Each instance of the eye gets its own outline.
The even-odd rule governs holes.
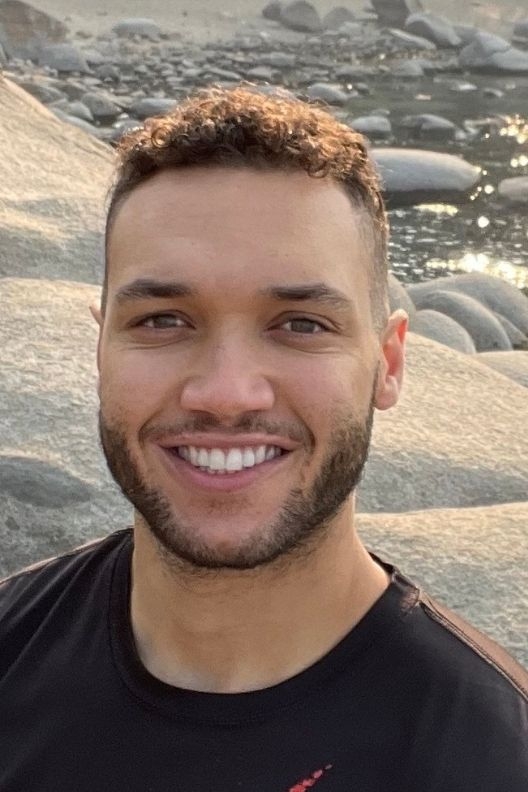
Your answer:
[[[187,321],[180,316],[168,313],[163,313],[161,314],[151,315],[144,318],[137,322],[135,326],[141,327],[145,327],[148,329],[169,329],[183,327],[187,326]]]
[[[298,334],[313,335],[328,331],[327,327],[318,321],[305,317],[293,318],[283,323],[280,327],[285,329],[289,332],[292,332]]]

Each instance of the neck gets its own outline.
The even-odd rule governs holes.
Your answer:
[[[355,533],[352,509],[340,515],[320,546],[307,557],[291,561],[287,569],[269,568],[239,572],[229,570],[201,576],[177,572],[167,567],[148,528],[140,520],[136,520],[132,571],[131,621],[138,651],[144,666],[155,676],[168,684],[197,691],[231,693],[262,689],[286,680],[315,663],[340,641],[368,611],[388,586],[389,576],[370,556]]]

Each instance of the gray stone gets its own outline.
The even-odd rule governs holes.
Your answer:
[[[262,65],[253,68],[246,72],[246,76],[251,79],[256,79],[271,82],[273,79],[274,74],[274,70],[269,66]]]
[[[337,6],[330,10],[322,19],[322,25],[325,30],[339,30],[342,26],[348,22],[355,22],[355,14],[349,9],[342,6]]]
[[[0,42],[0,68],[5,68],[8,64],[8,58],[6,53],[2,44]]]
[[[433,140],[446,140],[453,139],[457,130],[457,126],[449,120],[433,114],[421,114],[419,115],[409,115],[401,119],[400,126],[408,131],[411,137],[418,138],[425,138]]]
[[[393,208],[429,202],[442,202],[458,204],[467,201],[481,178],[481,171],[458,156],[416,149],[394,148],[373,148],[371,153],[380,173],[388,207]]]
[[[279,0],[271,0],[262,10],[262,16],[267,19],[274,21],[280,21],[282,12],[284,7],[284,3]]]
[[[122,113],[122,108],[114,101],[111,98],[100,92],[87,92],[82,96],[80,101],[89,109],[93,116],[97,121],[108,122],[114,121]]]
[[[93,489],[81,480],[62,470],[41,460],[20,456],[8,456],[0,455],[0,493],[7,495],[19,501],[43,508],[60,509],[72,503],[85,502],[93,496]]]
[[[511,352],[497,351],[478,353],[477,360],[489,366],[495,370],[508,377],[524,387],[528,389],[528,351],[513,351]]]
[[[393,40],[398,44],[400,48],[410,51],[436,51],[437,48],[435,44],[426,38],[420,37],[402,30],[393,28],[389,30],[389,32]]]
[[[99,66],[94,69],[94,73],[100,80],[118,82],[120,79],[120,72],[118,68],[114,65],[109,63],[104,64]]]
[[[411,33],[427,39],[435,43],[438,48],[456,48],[462,46],[462,41],[455,31],[453,26],[446,18],[430,13],[427,12],[411,14],[408,18],[405,24],[406,30]]]
[[[39,57],[39,65],[48,67],[64,73],[78,72],[83,73],[90,73],[90,69],[86,60],[83,54],[78,48],[71,44],[64,43],[44,46],[41,51]]]
[[[528,19],[520,20],[515,24],[513,32],[513,41],[524,45],[528,44]]]
[[[367,116],[361,116],[354,119],[350,122],[350,126],[357,131],[373,139],[383,139],[391,136],[392,130],[391,122],[386,116],[376,115],[369,115]]]
[[[125,134],[133,130],[137,129],[142,125],[137,120],[131,119],[125,119],[116,124],[104,134],[104,138],[108,143],[117,144]]]
[[[98,50],[94,48],[87,49],[82,49],[83,55],[87,62],[90,67],[99,67],[107,63],[107,58]]]
[[[453,290],[469,295],[486,306],[492,311],[498,313],[507,318],[524,334],[528,336],[528,298],[518,289],[501,278],[477,272],[470,272],[439,278],[434,281],[434,289]],[[413,300],[420,292],[431,289],[431,282],[409,285],[409,293]]]
[[[409,326],[412,330],[413,323],[417,312],[416,308],[405,287],[393,273],[389,272],[388,277],[389,305],[391,313],[399,309],[405,310],[409,316]]]
[[[397,61],[392,64],[391,72],[393,76],[400,78],[421,78],[425,76],[424,68],[418,60],[407,60]]]
[[[94,117],[92,113],[88,107],[81,101],[78,100],[73,102],[67,103],[65,110],[67,114],[74,117],[79,118],[89,123],[94,122]]]
[[[523,333],[508,319],[498,312],[493,312],[493,314],[502,326],[507,335],[514,350],[528,350],[528,335]]]
[[[349,95],[344,91],[338,85],[320,82],[318,82],[311,85],[306,89],[306,93],[309,98],[313,100],[318,100],[333,105],[344,105],[349,99]]]
[[[35,82],[27,80],[24,80],[17,84],[28,93],[40,101],[44,104],[50,104],[65,98],[65,94],[57,88],[39,82]]]
[[[154,20],[147,18],[128,18],[121,20],[112,27],[112,31],[117,37],[128,38],[136,36],[153,40],[158,40],[160,36],[161,31],[158,25]]]
[[[473,41],[477,34],[482,31],[478,28],[474,26],[470,25],[460,24],[456,24],[452,27],[454,27],[455,32],[462,42],[462,46],[465,46]]]
[[[528,204],[528,176],[520,176],[505,179],[500,182],[498,188],[498,194],[510,204],[519,205],[524,205]]]
[[[495,74],[523,74],[528,73],[528,53],[513,47],[508,41],[490,33],[479,32],[469,44],[460,51],[459,58],[459,63],[462,68],[484,73]]]
[[[283,7],[280,18],[281,24],[286,27],[295,31],[302,32],[316,33],[322,31],[322,23],[319,15],[315,7],[306,0],[294,0]]]
[[[141,120],[151,117],[163,115],[169,112],[177,105],[177,99],[161,98],[152,98],[148,97],[140,99],[132,104],[130,111],[132,115]]]
[[[448,316],[464,328],[470,336],[478,352],[504,350],[511,350],[512,346],[508,336],[499,321],[489,309],[473,298],[465,294],[453,291],[443,290],[436,287],[437,281],[429,281],[429,289],[423,289],[419,291],[413,291],[413,287],[409,287],[409,294],[415,305],[419,311],[428,310],[439,312]]]
[[[47,44],[63,42],[68,34],[68,28],[61,22],[50,15],[41,11],[26,3],[15,0],[1,0],[0,5],[0,42],[8,58],[37,61],[43,46]]]
[[[445,314],[431,309],[418,310],[413,323],[413,332],[435,341],[456,351],[467,354],[475,354],[476,350],[475,346],[468,332],[459,324],[453,319]]]
[[[102,132],[99,128],[95,126],[76,115],[70,114],[64,109],[52,105],[50,108],[55,116],[64,123],[74,126],[92,136],[100,140],[104,139]]]
[[[289,69],[294,67],[296,63],[296,54],[276,51],[278,52],[263,53],[260,57],[262,63],[278,70],[285,69]]]
[[[403,27],[410,14],[424,10],[423,4],[418,0],[371,0],[372,6],[378,17],[380,24],[388,26]]]

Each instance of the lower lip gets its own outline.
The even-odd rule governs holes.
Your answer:
[[[168,462],[172,473],[181,476],[187,483],[210,491],[225,492],[230,492],[243,489],[258,480],[273,474],[276,470],[282,466],[291,452],[284,452],[279,456],[273,459],[243,470],[221,474],[211,474],[201,470],[182,458],[176,453],[160,447],[164,457]]]

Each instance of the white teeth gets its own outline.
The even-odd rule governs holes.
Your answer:
[[[182,446],[178,448],[178,455],[189,463],[203,471],[223,474],[229,472],[235,472],[272,460],[281,455],[281,449],[275,446],[261,445],[257,447],[246,447],[242,448],[236,447],[224,450],[217,448],[209,449],[192,446]]]

